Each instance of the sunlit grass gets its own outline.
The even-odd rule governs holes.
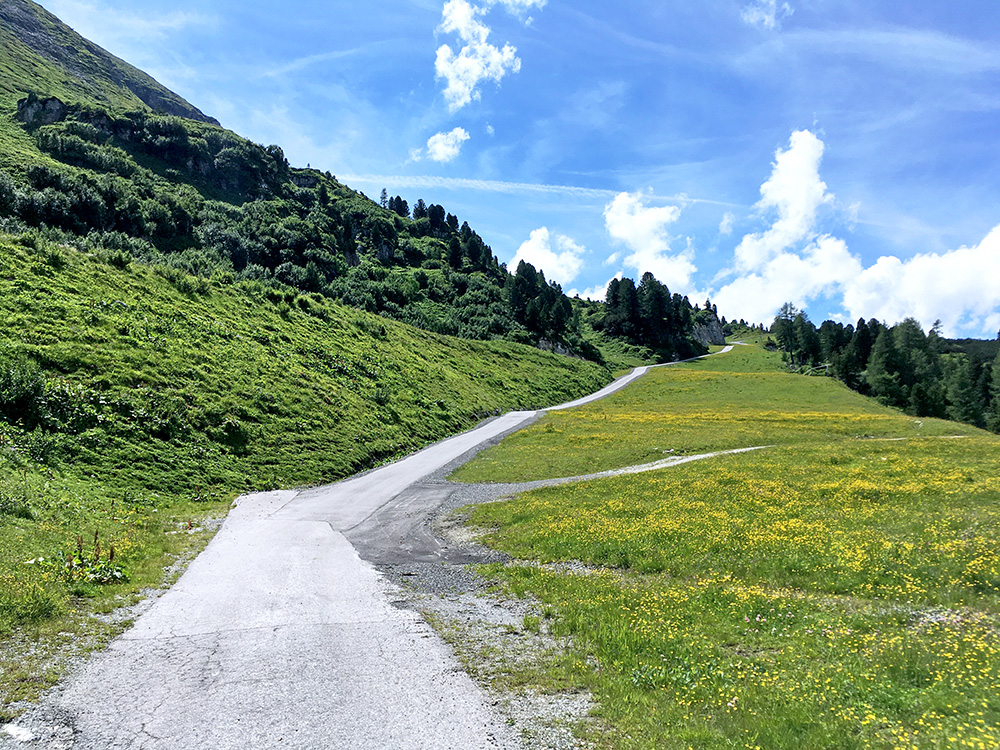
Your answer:
[[[620,748],[990,748],[1000,746],[1000,438],[958,424],[915,420],[870,403],[826,380],[766,371],[769,354],[749,349],[658,372],[655,381],[624,391],[606,412],[613,431],[599,424],[593,434],[629,436],[633,456],[674,435],[683,447],[743,447],[748,438],[774,447],[653,472],[543,489],[474,510],[472,522],[488,528],[487,543],[533,564],[492,567],[489,572],[519,593],[532,593],[553,615],[553,632],[575,636],[579,665],[597,664],[580,682],[597,696],[602,723],[613,730],[594,739],[599,745]],[[583,462],[565,466],[569,475],[610,460],[602,441],[585,442],[583,420],[573,423]],[[535,450],[567,438],[540,425],[533,436]],[[589,572],[566,573],[537,563],[581,561]],[[624,425],[645,424],[658,410],[662,426],[631,432]],[[758,371],[740,376],[739,367]]]
[[[547,414],[542,420],[483,453],[452,475],[457,482],[522,481],[578,475],[650,462],[670,456],[758,446],[868,437],[903,437],[974,434],[975,428],[940,420],[911,418],[859,396],[831,378],[806,378],[782,371],[779,355],[753,347],[737,347],[732,351],[692,362],[654,369],[620,393],[586,406]]]

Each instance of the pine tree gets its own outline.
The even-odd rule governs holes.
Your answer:
[[[947,413],[950,419],[971,424],[981,424],[983,420],[983,414],[977,397],[969,360],[965,354],[950,354],[943,357],[948,402]]]
[[[876,339],[864,375],[865,380],[875,397],[881,402],[890,406],[901,407],[905,406],[907,402],[899,382],[899,355],[895,345],[894,338],[891,331],[883,328]]]
[[[990,394],[991,398],[990,402],[989,413],[987,419],[987,426],[992,432],[1000,433],[1000,355],[999,353],[992,364],[991,375]]]

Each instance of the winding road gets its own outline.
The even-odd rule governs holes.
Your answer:
[[[202,750],[273,748],[429,749],[521,748],[523,742],[495,710],[490,699],[461,668],[446,645],[417,613],[393,605],[393,588],[374,566],[409,561],[466,561],[432,534],[427,520],[455,490],[441,478],[441,469],[465,461],[484,445],[535,420],[543,411],[512,412],[371,472],[311,490],[251,494],[238,499],[217,535],[177,582],[127,630],[1,734],[0,747],[88,750],[139,749]],[[606,397],[647,372],[642,366],[593,395],[551,409],[569,408]],[[671,460],[634,469],[657,469]]]

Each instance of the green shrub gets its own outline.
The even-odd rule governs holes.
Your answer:
[[[25,500],[8,494],[0,493],[0,516],[7,516],[29,520],[33,518],[32,510]]]
[[[38,365],[21,351],[8,352],[0,352],[0,414],[8,421],[30,424],[35,420],[45,387],[45,377]]]

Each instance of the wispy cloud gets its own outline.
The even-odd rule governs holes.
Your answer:
[[[500,5],[505,8],[508,12],[523,19],[529,24],[531,20],[527,15],[530,10],[535,9],[541,10],[546,5],[548,0],[487,0],[487,5]]]
[[[781,20],[793,14],[793,9],[786,1],[779,6],[776,0],[755,0],[750,4],[744,7],[741,14],[742,21],[748,25],[770,31],[780,28]]]
[[[937,31],[902,27],[885,28],[799,29],[783,33],[779,41],[767,42],[752,53],[751,58],[760,51],[780,51],[783,55],[789,48],[807,52],[811,55],[824,54],[864,59],[886,66],[907,70],[917,70],[939,75],[973,75],[1000,71],[1000,51],[993,45]]]
[[[621,194],[621,190],[611,190],[576,186],[458,178],[429,175],[398,175],[344,174],[339,176],[341,180],[349,184],[356,183],[404,188],[434,188],[520,195],[548,195],[597,200],[606,202]],[[646,202],[668,203],[682,206],[701,204],[743,208],[730,203],[709,199],[693,198],[684,193],[671,196],[645,195]]]
[[[354,56],[362,52],[362,48],[357,48],[346,50],[337,50],[298,58],[280,66],[267,70],[263,75],[266,77],[277,77],[304,69],[317,64],[343,59]]]
[[[79,33],[103,46],[114,40],[128,41],[132,42],[162,38],[169,32],[196,26],[209,26],[217,23],[216,15],[175,11],[157,14],[137,14],[118,10],[102,2],[90,2],[86,0],[51,0],[45,4],[47,8]]]

